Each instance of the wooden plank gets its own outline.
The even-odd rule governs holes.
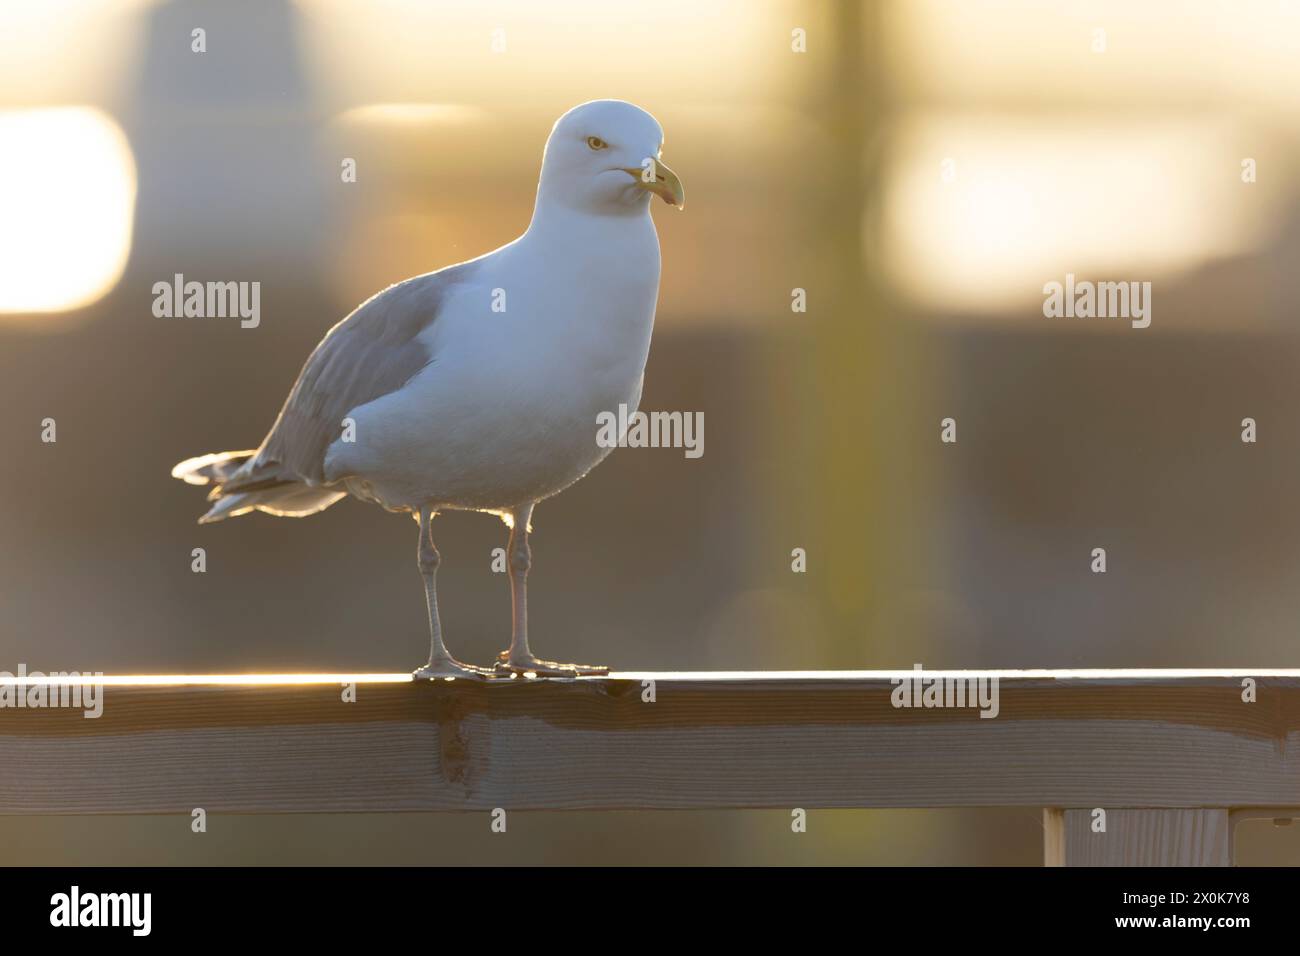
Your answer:
[[[895,708],[890,672],[750,674],[621,674],[577,681],[411,682],[406,675],[364,675],[354,703],[343,703],[339,681],[347,676],[192,679],[212,682],[167,687],[165,678],[106,678],[103,716],[86,720],[78,709],[0,709],[0,813],[189,812],[280,812],[617,808],[1022,806],[1027,807],[1300,807],[1300,672],[1256,672],[1258,702],[1243,704],[1237,672],[946,672],[999,678],[999,714],[983,720],[974,709]],[[643,701],[644,681],[654,681],[654,703]]]
[[[1043,812],[1044,844],[1044,865],[1050,867],[1065,866],[1064,811],[1058,808],[1045,808]]]
[[[1232,866],[1232,830],[1229,810],[1222,809],[1105,809],[1105,831],[1094,830],[1095,808],[1046,811],[1045,859],[1046,865],[1085,866]]]

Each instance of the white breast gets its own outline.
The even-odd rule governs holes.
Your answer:
[[[610,451],[596,444],[598,413],[638,404],[653,325],[660,268],[658,242],[649,214],[636,217],[580,217],[548,229],[534,227],[519,240],[480,260],[472,281],[457,288],[421,337],[433,360],[402,389],[353,411],[355,442],[334,442],[327,456],[327,474],[347,475],[368,485],[367,493],[389,507],[437,506],[496,510],[546,498],[584,475]]]

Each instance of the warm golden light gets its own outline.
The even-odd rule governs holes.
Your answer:
[[[1184,271],[1214,258],[1242,252],[1259,241],[1264,228],[1256,209],[1236,200],[1242,188],[1230,130],[1215,122],[1102,121],[1087,116],[1058,122],[993,115],[939,115],[903,123],[889,170],[881,258],[896,285],[914,301],[933,308],[966,311],[996,310],[1025,299],[1040,299],[1042,283],[1070,272],[1111,279],[1159,276]]]
[[[462,123],[484,118],[486,114],[483,110],[467,105],[424,102],[394,102],[390,103],[374,103],[352,108],[341,113],[334,119],[341,123],[416,125],[438,123]]]
[[[695,671],[654,672],[650,671],[611,672],[607,675],[537,680],[541,683],[550,681],[670,681],[674,682],[828,680],[908,680],[918,675],[943,678],[976,677],[1015,680],[1079,680],[1118,679],[1144,680],[1179,679],[1300,678],[1300,669],[1276,668],[1249,670],[1234,668],[1114,668],[1106,669],[962,669]],[[20,675],[0,674],[0,686],[244,686],[412,683],[415,679],[412,673],[309,673],[297,674],[126,675]],[[512,677],[487,681],[494,685],[511,684]]]
[[[93,685],[112,686],[251,686],[373,683],[397,683],[410,682],[414,679],[412,673],[299,673],[277,674],[143,675],[99,675],[84,673],[75,676],[55,673],[42,675],[30,674],[20,675],[0,674],[0,685],[43,686]]]
[[[0,313],[60,312],[85,306],[104,296],[121,277],[130,252],[137,176],[131,149],[121,129],[110,117],[95,109],[74,107],[0,112],[0,204],[5,224],[0,233]]]

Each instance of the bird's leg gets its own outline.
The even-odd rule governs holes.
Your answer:
[[[481,678],[493,672],[461,663],[453,658],[448,652],[442,637],[436,595],[436,572],[441,558],[431,537],[432,508],[422,507],[419,512],[419,545],[417,554],[419,568],[424,581],[428,612],[431,646],[429,662],[414,672],[415,679],[454,678]]]
[[[508,544],[512,605],[512,634],[510,648],[499,655],[498,671],[505,673],[527,674],[531,673],[541,676],[562,676],[567,677],[608,674],[609,668],[603,666],[559,663],[538,658],[530,651],[527,630],[527,608],[526,585],[528,572],[531,566],[531,552],[529,544],[529,525],[534,505],[530,503],[512,512],[512,526]]]

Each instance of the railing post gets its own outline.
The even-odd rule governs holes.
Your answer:
[[[1044,861],[1046,866],[1230,866],[1232,862],[1232,830],[1230,812],[1226,809],[1100,809],[1104,811],[1104,829],[1099,828],[1102,819],[1094,809],[1049,809],[1044,810]]]

